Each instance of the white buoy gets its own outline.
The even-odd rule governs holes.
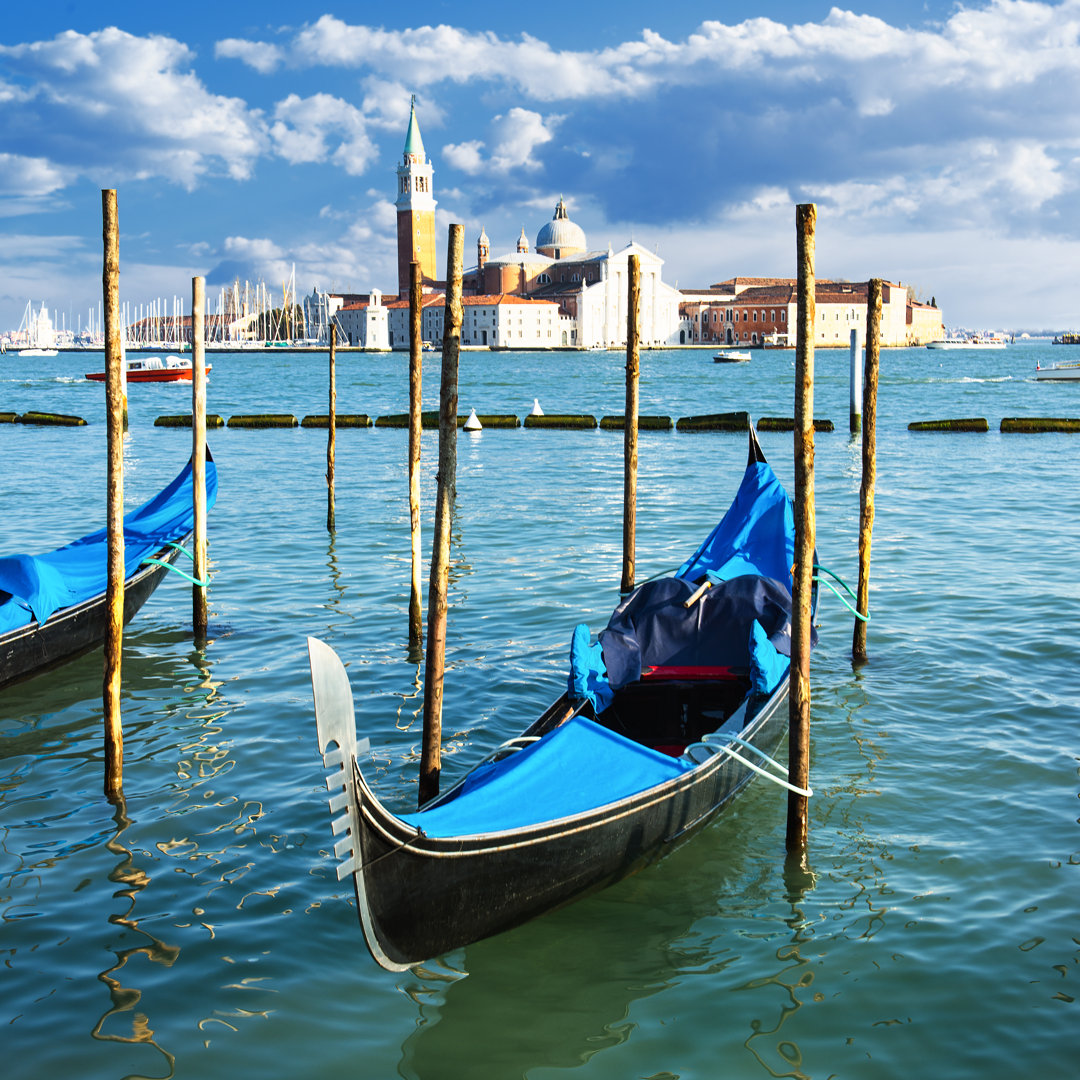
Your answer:
[[[534,416],[543,416],[544,414],[537,398],[534,398],[534,403],[531,411],[529,415]]]
[[[464,425],[464,430],[469,432],[482,430],[482,425],[477,416],[475,409],[471,409],[469,416]]]

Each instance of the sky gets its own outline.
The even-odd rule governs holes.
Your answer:
[[[264,282],[278,299],[293,270],[298,291],[396,292],[396,179],[412,96],[434,176],[440,268],[449,223],[464,224],[468,267],[482,227],[496,256],[513,249],[522,229],[532,242],[561,196],[594,250],[636,241],[664,258],[664,280],[681,288],[705,287],[733,276],[795,276],[795,205],[817,205],[816,274],[822,278],[898,280],[942,308],[946,327],[1061,330],[1080,326],[1080,0],[830,4],[807,0],[746,3],[623,0],[572,5],[466,5],[427,0],[400,5],[353,3],[336,9],[298,2],[150,4],[37,1],[8,8],[0,26],[0,331],[17,328],[28,302],[44,303],[73,328],[101,301],[101,189],[118,190],[122,300],[134,305],[191,296],[191,277],[204,274],[211,299],[235,279]]]

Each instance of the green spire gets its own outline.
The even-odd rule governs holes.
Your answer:
[[[426,156],[415,113],[415,95],[412,94],[410,119],[404,149],[404,155],[412,155],[422,159]]]

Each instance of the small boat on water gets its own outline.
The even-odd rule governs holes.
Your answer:
[[[933,350],[981,349],[1005,349],[1007,345],[1006,339],[1000,335],[974,334],[976,335],[952,335],[940,340],[928,342],[925,348]]]
[[[28,358],[39,357],[56,357],[58,354],[58,350],[54,348],[31,347],[19,350],[17,356]]]
[[[736,363],[749,362],[753,355],[748,351],[728,349],[714,354],[713,359],[715,363]]]
[[[1036,379],[1040,381],[1071,381],[1080,380],[1080,361],[1067,361],[1054,364],[1048,367],[1036,366]]]
[[[102,529],[46,554],[0,556],[0,687],[62,663],[100,644],[104,638],[107,614],[106,599],[108,559],[107,529]],[[124,623],[128,622],[148,599],[181,552],[194,527],[192,466],[190,460],[180,474],[156,496],[124,517],[125,555]],[[207,451],[206,472],[207,509],[213,505],[217,490],[217,468]]]
[[[126,378],[128,382],[166,382],[191,381],[193,376],[192,360],[170,353],[164,357],[154,356],[126,357]],[[86,379],[97,382],[105,382],[106,372],[86,373]],[[212,365],[206,364],[206,372],[211,372]]]
[[[355,721],[348,673],[330,645],[308,638],[319,746],[326,767],[339,879],[352,878],[367,946],[380,966],[396,971],[513,927],[637,871],[703,829],[759,773],[788,788],[785,769],[771,758],[787,729],[794,527],[791,501],[766,461],[751,427],[749,461],[734,501],[722,520],[674,575],[646,581],[623,600],[594,644],[584,623],[573,632],[567,690],[520,735],[505,742],[460,781],[413,813],[395,813],[385,806],[361,771]]]

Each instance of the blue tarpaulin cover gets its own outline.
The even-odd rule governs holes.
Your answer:
[[[584,623],[575,629],[570,658],[569,694],[576,700],[588,699],[598,714],[611,702],[612,690],[640,679],[644,666],[727,666],[749,668],[756,682],[775,686],[786,669],[790,652],[791,568],[794,561],[794,515],[790,499],[767,461],[753,460],[747,466],[735,498],[718,525],[674,576],[648,581],[632,593],[614,612],[606,628],[598,636],[601,650],[591,643]],[[706,577],[713,585],[689,610],[683,604]],[[764,632],[759,637],[751,632],[756,622]]]
[[[448,803],[402,816],[402,820],[435,837],[470,835],[520,828],[577,814],[614,802],[682,774],[693,766],[688,760],[675,758],[637,743],[584,717],[575,716],[535,743],[496,762],[479,766],[466,778],[461,793]]]
[[[0,558],[0,635],[26,625],[35,619],[41,624],[58,610],[86,601],[104,592],[107,585],[107,529],[101,529],[52,552],[36,556],[20,554]],[[124,517],[125,559],[125,578],[133,575],[143,560],[168,542],[179,540],[192,530],[194,523],[192,466],[190,460],[177,477],[157,495]],[[214,504],[217,492],[216,464],[208,457],[206,464],[207,510]]]

